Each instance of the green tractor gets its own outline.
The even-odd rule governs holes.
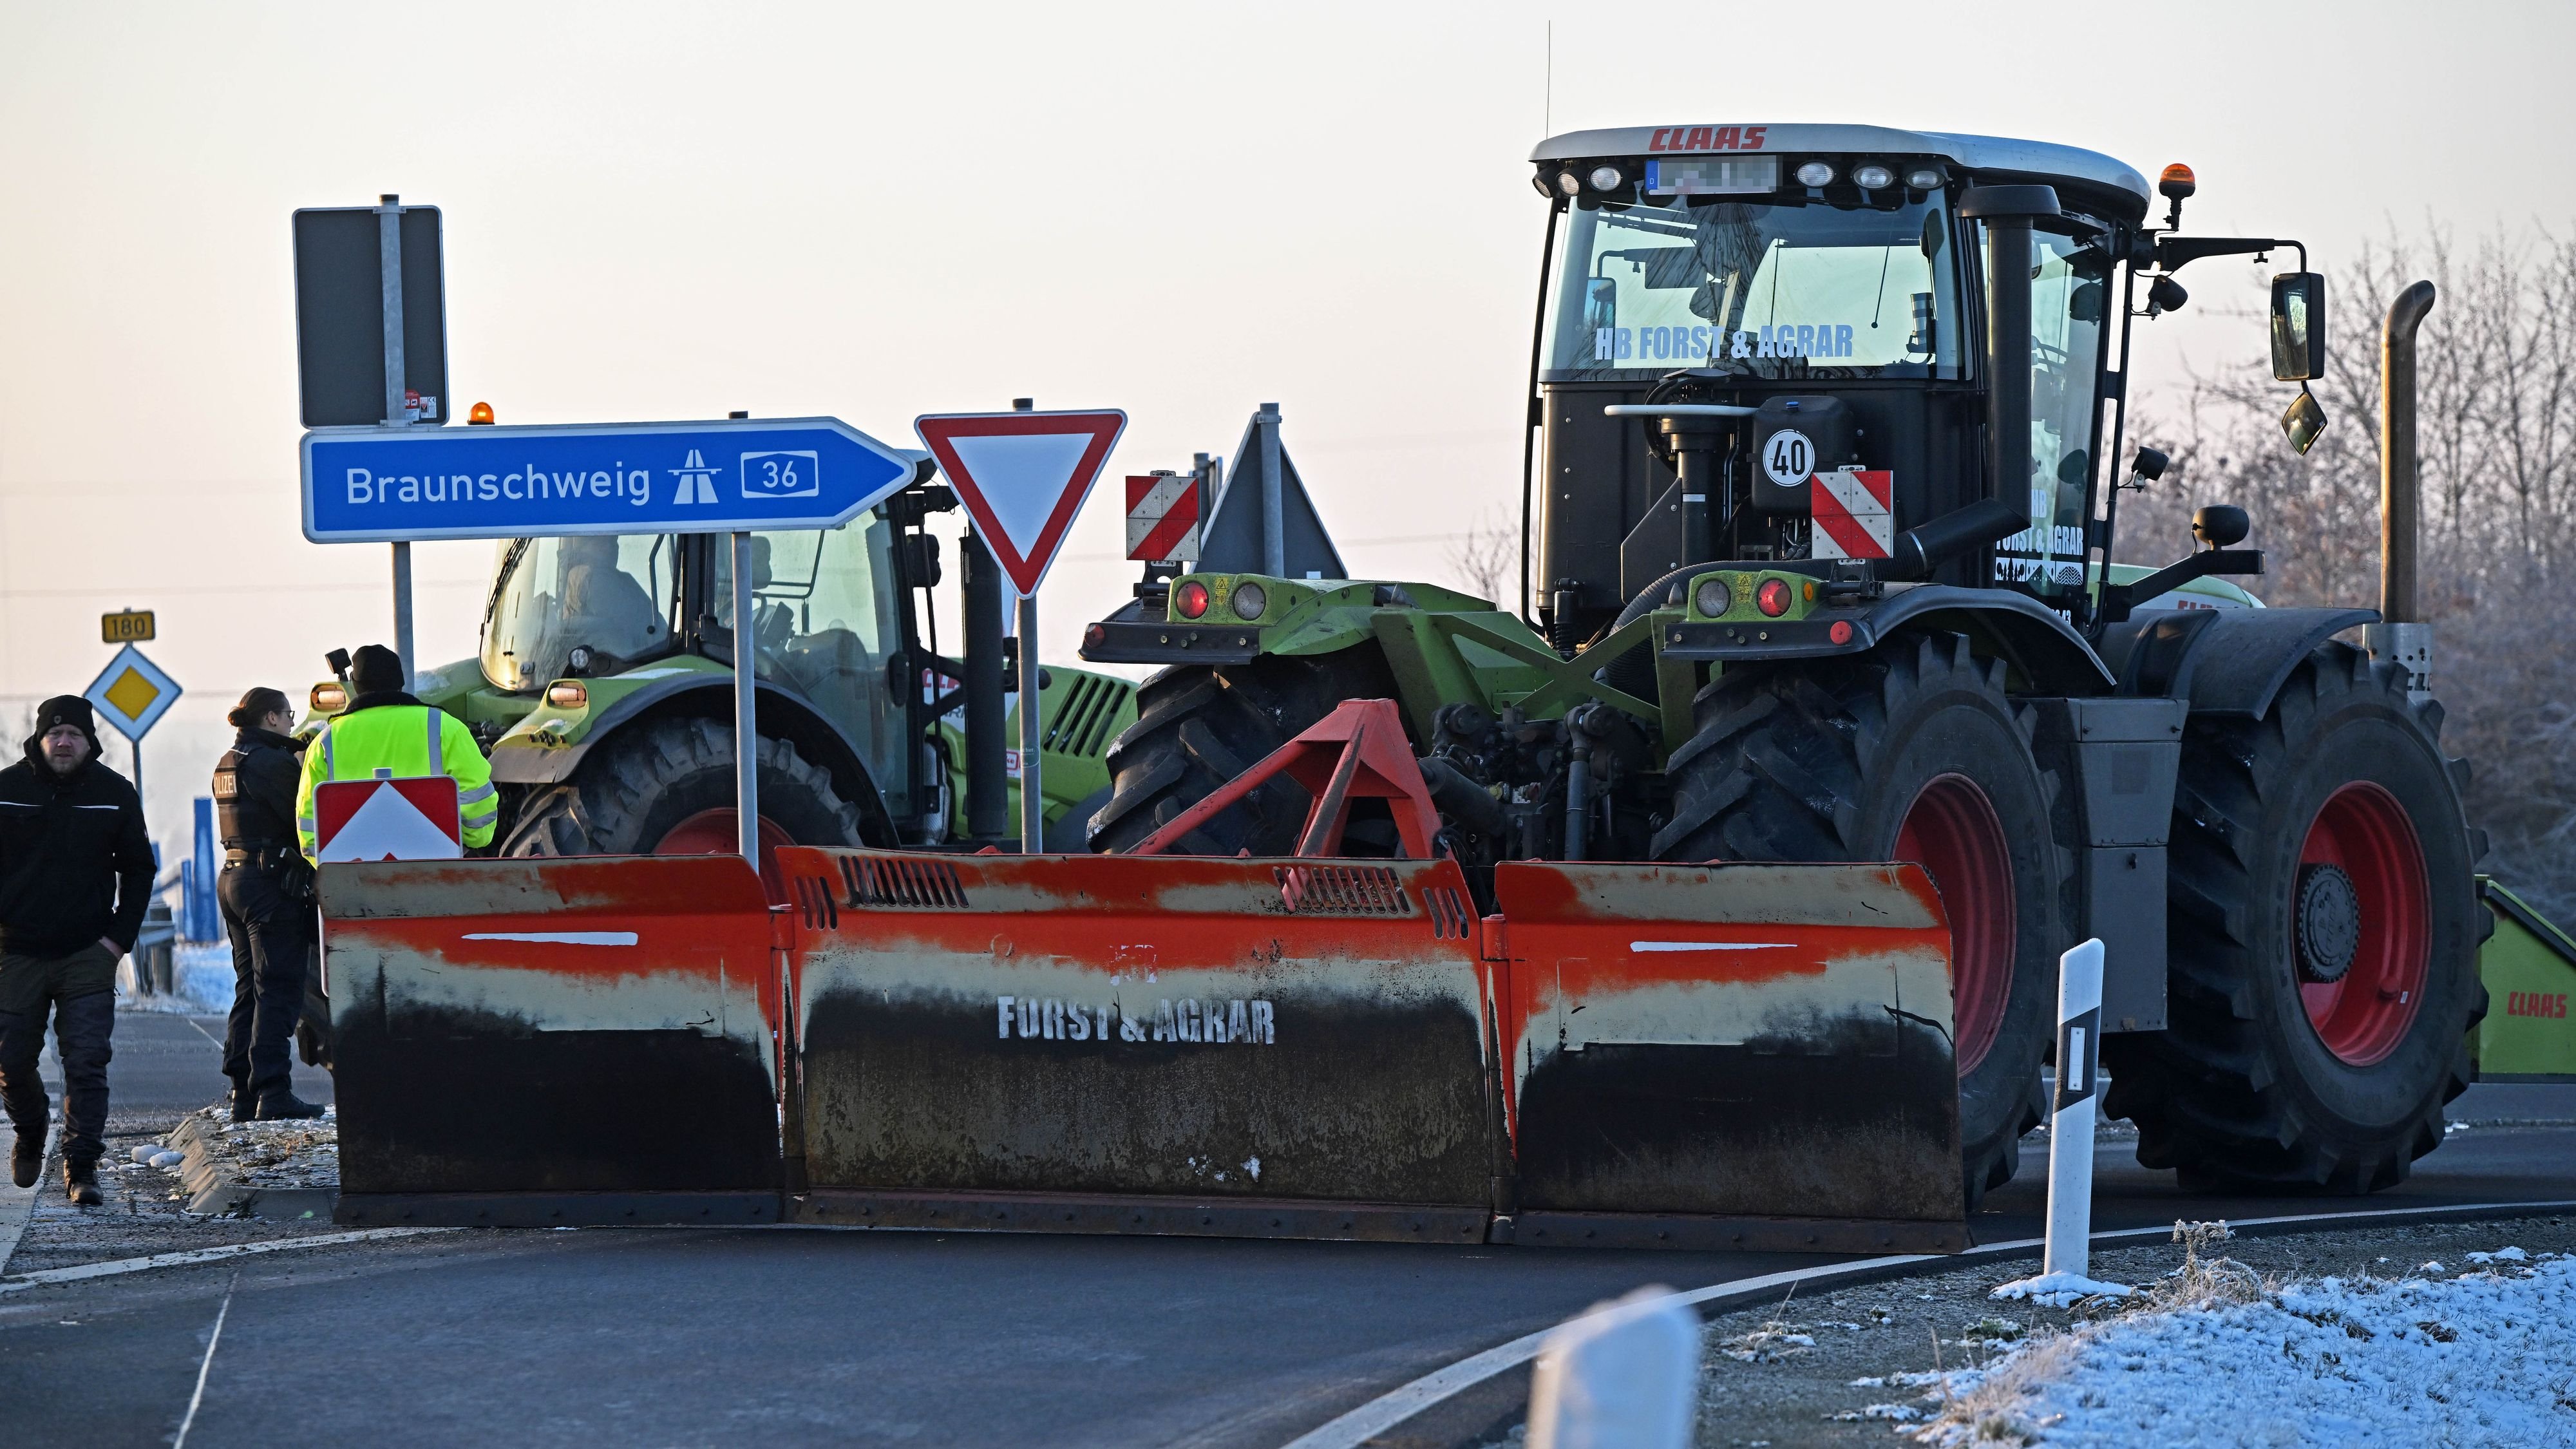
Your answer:
[[[737,847],[731,683],[736,650],[729,549],[720,535],[512,539],[502,545],[482,614],[480,657],[418,672],[415,694],[466,722],[489,753],[504,808],[496,850],[505,855],[730,853]],[[924,465],[921,479],[874,510],[836,529],[753,535],[763,877],[776,883],[768,852],[780,844],[975,848],[999,842],[1018,814],[1018,786],[997,741],[1016,737],[1016,703],[1005,709],[1009,643],[999,635],[999,570],[970,538],[965,551],[965,615],[992,621],[958,660],[939,653],[927,593],[941,582],[940,547],[927,522],[957,503]],[[1108,798],[1104,748],[1134,717],[1132,684],[1087,670],[1048,669],[1041,680],[1042,766],[1050,845],[1081,850],[1082,820]],[[966,736],[971,730],[995,740],[985,789],[970,801]],[[327,681],[312,691],[316,717],[343,707],[345,686]]]
[[[2442,1139],[2442,1106],[2469,1081],[2468,1033],[2486,1009],[2477,951],[2492,925],[2472,882],[2482,843],[2461,812],[2467,765],[2442,753],[2424,625],[2414,622],[2411,368],[2393,385],[2390,585],[2382,608],[2267,608],[2227,579],[2262,572],[2242,510],[2202,509],[2198,551],[2160,570],[2109,564],[2121,495],[2164,469],[2152,448],[2119,475],[2131,327],[2186,300],[2174,274],[2195,259],[2299,249],[2303,268],[2274,281],[2274,371],[2299,382],[2323,366],[2323,287],[2295,241],[2181,235],[2189,171],[2170,167],[2156,187],[2114,158],[2049,144],[1833,124],[1591,130],[1547,140],[1531,157],[1549,231],[1531,367],[1519,609],[1416,582],[1335,579],[1290,555],[1148,576],[1137,601],[1088,629],[1086,660],[1160,666],[1107,758],[1115,788],[1088,821],[1094,850],[1125,850],[1351,696],[1398,700],[1454,850],[1475,881],[1501,859],[1918,861],[1949,906],[1966,1183],[1972,1198],[2014,1175],[2020,1138],[2042,1120],[2058,954],[2088,936],[2106,942],[2107,1109],[2139,1127],[2139,1160],[2196,1184],[2363,1193],[2396,1183]],[[1203,822],[1186,844],[1200,854],[1290,854],[1306,801],[1282,780]],[[2324,421],[2303,385],[2284,424],[2302,450]],[[2431,294],[2420,284],[2390,316],[2406,351]],[[1396,852],[1393,830],[1358,821],[1355,848]]]

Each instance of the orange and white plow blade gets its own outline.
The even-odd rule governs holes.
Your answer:
[[[469,861],[325,868],[349,1195],[368,1221],[702,1220],[743,1206],[704,1195],[762,1188],[777,1215],[827,1223],[1539,1243],[1935,1250],[1963,1247],[1944,919],[1928,879],[1913,866],[1506,864],[1495,875],[1501,913],[1480,918],[1454,861],[917,854],[784,847],[777,856],[791,904],[773,913],[748,867],[732,857]]]

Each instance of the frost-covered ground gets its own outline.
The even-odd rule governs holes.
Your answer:
[[[1933,1418],[1915,1437],[1934,1444],[2193,1445],[2576,1445],[2576,1257],[2507,1245],[2448,1264],[2431,1259],[2394,1275],[2271,1282],[2229,1259],[2187,1264],[2172,1282],[2150,1288],[2144,1307],[2029,1339],[1986,1367],[1942,1374],[1920,1402]]]
[[[1936,1275],[1824,1290],[1716,1316],[1708,1324],[1698,1445],[1711,1449],[1804,1445],[2002,1444],[2183,1445],[2576,1445],[2576,1217],[2543,1214],[2506,1221],[2378,1226],[2179,1246],[2165,1241],[2096,1251],[2090,1273],[2143,1290],[2125,1303],[2080,1302],[2073,1307],[1990,1298],[1997,1285],[2037,1271],[2036,1259],[1968,1265]]]

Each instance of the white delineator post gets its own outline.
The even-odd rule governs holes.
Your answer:
[[[2065,1273],[2088,1278],[2090,1212],[2092,1192],[2104,948],[2101,940],[2092,938],[2061,955],[2055,1088],[2050,1125],[2047,1221],[2043,1274]]]
[[[1667,1288],[1647,1287],[1591,1309],[1550,1332],[1535,1361],[1527,1419],[1527,1449],[1684,1449],[1692,1440],[1700,1372],[1701,1327],[1698,1315]]]

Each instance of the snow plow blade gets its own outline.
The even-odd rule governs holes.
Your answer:
[[[775,1222],[780,1181],[772,1020],[779,1000],[769,911],[757,877],[738,857],[503,859],[327,864],[319,877],[334,1028],[342,1182],[340,1222],[551,1225],[585,1222]]]
[[[841,1225],[1582,1245],[1937,1252],[1963,1247],[1945,924],[1929,880],[1915,867],[1509,863],[1495,877],[1502,914],[1480,918],[1454,861],[923,854],[785,847],[776,856],[791,904],[772,909],[734,857],[484,860],[326,867],[327,945],[340,1047],[345,1222],[796,1221]]]

